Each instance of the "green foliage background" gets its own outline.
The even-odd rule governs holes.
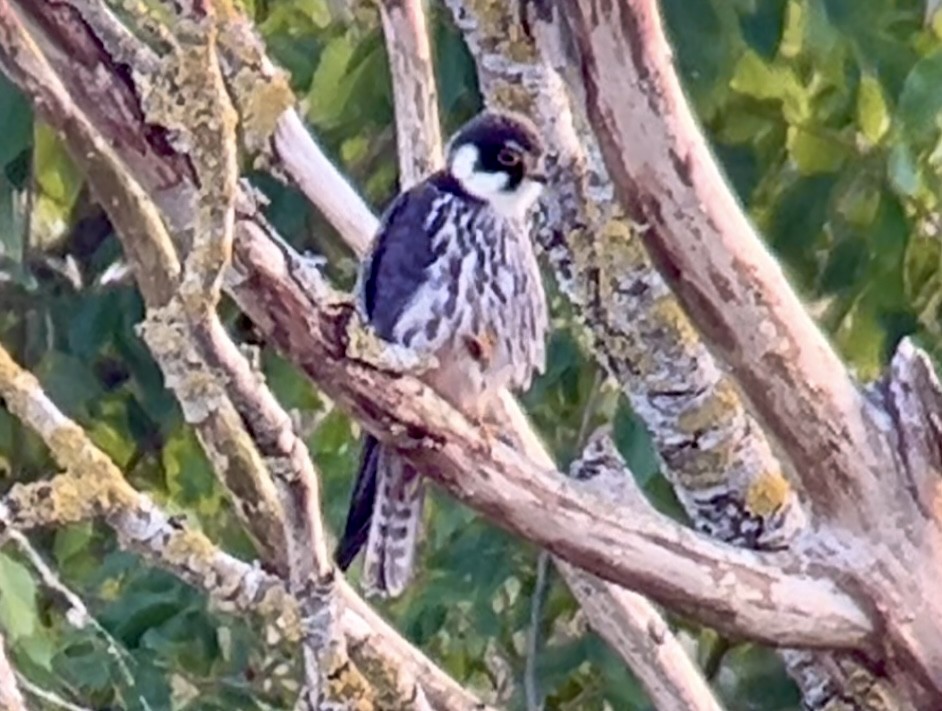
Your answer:
[[[939,289],[942,80],[942,14],[925,26],[922,2],[903,0],[663,0],[662,5],[686,88],[730,182],[819,321],[863,379],[875,377],[901,335],[914,334],[937,357],[940,351]],[[98,282],[119,251],[110,227],[53,132],[33,118],[27,104],[5,80],[0,81],[0,340],[43,381],[52,398],[125,470],[132,483],[239,555],[253,556],[208,465],[134,328],[143,313],[133,287]],[[65,698],[97,708],[261,709],[277,707],[285,700],[266,690],[264,648],[246,622],[209,611],[203,596],[117,549],[113,537],[100,526],[80,525],[34,535],[33,541],[114,639],[114,650],[101,633],[68,625],[63,600],[38,584],[36,572],[8,545],[0,555],[0,623],[19,670]],[[440,496],[434,502],[420,578],[407,596],[384,609],[405,634],[463,682],[504,693],[502,706],[524,708],[521,683],[538,553]],[[396,179],[391,97],[382,37],[373,13],[359,10],[352,25],[332,18],[325,0],[248,0],[273,56],[290,71],[305,114],[321,141],[378,209],[394,194]],[[617,397],[599,390],[597,371],[572,338],[567,304],[553,296],[556,324],[547,371],[524,401],[561,463],[569,462],[591,420],[615,416],[618,443],[656,503],[676,512],[669,489],[659,474],[643,429]],[[552,574],[541,610],[537,677],[550,709],[646,709],[650,707],[634,678],[587,626],[565,587]],[[265,351],[264,370],[285,407],[297,408],[326,487],[327,517],[334,528],[342,522],[356,456],[356,429],[282,359]],[[797,693],[772,654],[678,621],[729,709],[797,709]],[[443,8],[432,2],[433,35],[445,128],[451,131],[480,106],[472,62]],[[349,286],[355,265],[329,228],[296,192],[260,175],[254,177],[271,198],[270,218],[295,245],[328,254],[335,277]],[[36,438],[0,409],[0,471],[4,486],[52,475],[54,465]],[[249,326],[230,309],[226,320],[242,338],[252,338]]]

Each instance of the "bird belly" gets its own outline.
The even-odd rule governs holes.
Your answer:
[[[545,302],[538,268],[527,236],[486,225],[477,230],[478,240],[466,240],[448,234],[448,247],[427,271],[427,277],[400,318],[393,334],[397,342],[419,352],[435,355],[440,365],[429,383],[463,412],[477,399],[505,388],[527,387],[533,371],[543,368],[546,321]]]

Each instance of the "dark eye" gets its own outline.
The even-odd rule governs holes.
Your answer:
[[[521,163],[522,157],[520,153],[510,148],[502,148],[497,157],[498,161],[502,166],[509,167],[513,167]]]

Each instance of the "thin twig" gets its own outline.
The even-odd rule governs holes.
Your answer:
[[[136,685],[136,680],[127,662],[130,655],[116,639],[92,616],[79,596],[66,586],[35,549],[24,534],[13,528],[7,528],[3,536],[13,541],[39,574],[43,584],[63,597],[69,607],[65,617],[69,623],[78,628],[90,626],[105,640],[108,653],[114,660],[128,687],[133,689]],[[138,696],[138,699],[144,709],[150,708],[144,696]]]
[[[92,709],[74,704],[49,691],[38,686],[21,674],[17,674],[17,678],[21,687],[30,695],[39,699],[57,708],[64,709],[67,711],[92,711]]]
[[[539,645],[539,630],[541,622],[543,601],[548,587],[550,554],[542,550],[537,558],[536,579],[531,599],[530,624],[527,635],[526,655],[524,677],[524,687],[528,711],[542,711],[544,704],[537,677],[537,661]]]

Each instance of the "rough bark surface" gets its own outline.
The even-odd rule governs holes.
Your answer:
[[[942,614],[938,597],[927,593],[942,583],[939,554],[942,549],[937,509],[925,507],[925,492],[939,487],[938,470],[905,466],[910,457],[899,442],[938,441],[931,421],[891,414],[895,405],[917,410],[928,403],[900,396],[908,389],[900,386],[891,407],[881,406],[859,388],[808,315],[740,209],[713,160],[689,110],[676,77],[656,5],[650,0],[580,1],[558,5],[578,58],[578,78],[585,92],[587,110],[619,199],[643,228],[639,233],[661,271],[716,353],[723,358],[765,426],[790,459],[817,516],[812,532],[795,543],[812,560],[826,560],[845,569],[845,584],[868,596],[884,632],[881,653],[866,664],[879,678],[888,679],[893,692],[874,681],[897,705],[928,708],[942,704],[942,638],[937,627]],[[906,356],[916,350],[904,343],[897,357],[907,364],[907,378],[926,372]]]

